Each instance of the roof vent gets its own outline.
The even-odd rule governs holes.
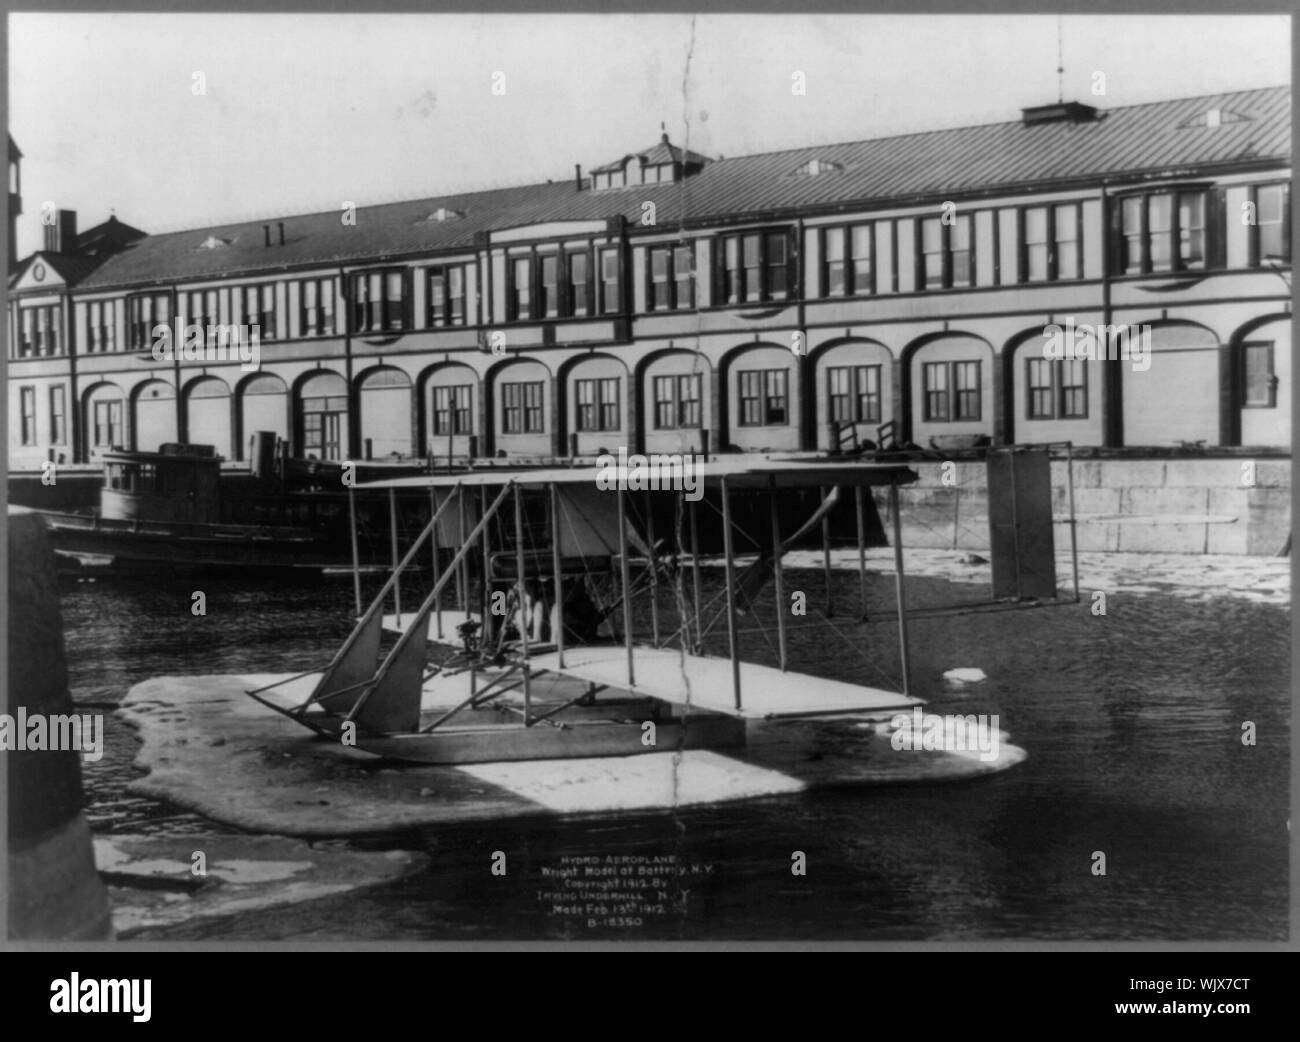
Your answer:
[[[210,236],[201,243],[199,248],[204,249],[218,249],[228,247],[234,240],[215,236]]]
[[[1025,125],[1065,122],[1072,123],[1090,122],[1096,119],[1098,110],[1094,107],[1077,102],[1059,102],[1052,104],[1022,109],[1022,120]]]
[[[438,223],[459,219],[464,216],[464,212],[444,207],[440,207],[428,215],[426,221]]]

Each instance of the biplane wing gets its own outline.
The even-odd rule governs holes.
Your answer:
[[[892,713],[923,704],[922,700],[891,691],[790,672],[750,662],[739,662],[742,703],[739,708],[734,703],[732,662],[726,658],[686,654],[671,648],[634,647],[634,682],[628,682],[628,654],[622,645],[570,647],[561,655],[553,653],[530,656],[529,664],[533,670],[554,672],[594,684],[621,689],[669,703],[750,719]]]

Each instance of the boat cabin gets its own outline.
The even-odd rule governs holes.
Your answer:
[[[220,520],[220,496],[219,483],[221,460],[212,446],[166,443],[156,452],[111,451],[104,455],[105,473],[100,515],[104,519],[171,523],[212,524]]]

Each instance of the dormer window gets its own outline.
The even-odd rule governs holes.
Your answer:
[[[210,236],[201,243],[199,248],[208,250],[228,247],[233,241],[233,239],[228,239],[215,236]]]
[[[1213,107],[1196,114],[1178,125],[1178,129],[1201,128],[1215,128],[1229,124],[1249,121],[1249,117],[1239,113],[1217,107]]]
[[[797,176],[816,176],[841,171],[845,168],[841,163],[821,158],[813,158],[794,170],[793,174]]]
[[[425,221],[437,223],[460,219],[464,216],[464,212],[444,207],[440,207],[428,215]]]
[[[625,168],[621,167],[617,169],[593,174],[593,188],[598,190],[626,186]]]

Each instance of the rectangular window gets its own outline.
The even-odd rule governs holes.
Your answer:
[[[944,267],[944,253],[945,227],[938,218],[930,218],[921,221],[921,257],[923,266],[921,284],[926,288],[943,288],[945,284]]]
[[[701,404],[701,378],[699,374],[682,374],[655,377],[654,383],[655,429],[695,429],[701,426],[702,411]]]
[[[248,286],[233,291],[232,304],[232,319],[250,327],[256,326],[260,341],[274,340],[276,336],[276,313],[275,284],[268,283],[259,285]]]
[[[743,371],[738,374],[741,404],[740,426],[778,426],[787,424],[787,381],[788,371],[783,368],[773,370]]]
[[[62,340],[60,330],[60,309],[58,305],[24,307],[20,311],[18,357],[47,356],[59,354],[62,348]]]
[[[955,420],[980,420],[980,363],[975,361],[952,363],[953,369],[955,396],[953,415]]]
[[[567,253],[569,294],[569,314],[575,317],[582,317],[590,314],[589,257],[587,251]]]
[[[728,303],[739,303],[741,299],[741,294],[744,281],[744,273],[740,263],[740,241],[738,237],[732,236],[724,239],[723,299]]]
[[[93,408],[93,434],[95,448],[105,448],[120,446],[122,439],[122,402],[119,400],[95,402]]]
[[[35,310],[27,307],[19,310],[19,324],[17,348],[17,357],[22,358],[33,356],[35,350]]]
[[[21,445],[30,446],[37,444],[36,419],[36,392],[34,387],[22,387],[20,391],[21,401]]]
[[[926,363],[923,367],[924,414],[926,421],[946,421],[950,420],[949,395],[949,363]]]
[[[700,374],[687,374],[676,376],[676,393],[677,397],[676,422],[678,428],[698,428],[702,426],[702,413],[701,392],[702,382]]]
[[[1081,272],[1080,250],[1081,246],[1080,224],[1081,212],[1078,204],[1064,204],[1053,207],[1054,221],[1054,243],[1053,254],[1054,270],[1051,277],[1057,280],[1079,279]]]
[[[1206,267],[1206,197],[1203,191],[1166,191],[1124,198],[1120,203],[1121,244],[1120,268],[1123,273],[1130,274],[1200,269]]]
[[[184,316],[186,323],[199,326],[206,342],[211,328],[219,323],[218,290],[196,290],[188,292],[185,296],[186,311]]]
[[[946,226],[948,234],[948,254],[949,274],[948,285],[955,287],[965,287],[973,284],[972,215],[958,215],[953,224]]]
[[[602,288],[601,293],[601,314],[616,314],[622,312],[621,289],[619,274],[619,251],[616,247],[600,250]]]
[[[674,392],[676,378],[672,376],[656,376],[653,382],[654,410],[654,425],[656,429],[671,429],[675,427],[676,410]]]
[[[578,431],[592,431],[597,429],[597,380],[579,380],[575,382],[576,402],[576,426]]]
[[[376,333],[403,329],[406,324],[406,281],[404,272],[396,270],[353,273],[351,280],[352,293],[351,308],[354,333]],[[266,314],[265,299],[263,305],[263,339],[267,339],[266,328],[273,328],[274,315],[272,302],[270,315]]]
[[[791,247],[789,234],[784,231],[722,236],[718,245],[719,265],[714,272],[721,285],[717,298],[722,302],[730,304],[788,299],[791,291],[790,270]]]
[[[116,350],[116,300],[90,301],[86,308],[86,331],[85,342],[88,353],[110,352]]]
[[[690,309],[695,307],[694,278],[694,247],[689,245],[674,247],[672,257],[674,288],[673,306],[678,309]]]
[[[131,297],[128,302],[128,333],[131,350],[141,350],[151,347],[153,342],[153,329],[155,325],[167,325],[171,323],[170,306],[170,293],[162,293]]]
[[[1082,419],[1088,416],[1087,383],[1087,362],[1083,360],[1051,360],[1031,357],[1027,362],[1027,415],[1029,419]]]
[[[334,317],[334,280],[329,278],[302,280],[299,285],[300,315],[300,335],[304,337],[330,335],[335,332]]]
[[[50,410],[51,442],[55,445],[63,445],[67,444],[66,433],[66,399],[65,388],[61,385],[51,386],[49,396]]]
[[[453,265],[427,269],[427,323],[430,328],[437,328],[466,324],[466,265]]]
[[[1070,203],[1049,207],[1026,208],[1023,212],[1021,251],[1021,281],[1029,282],[1080,278],[1081,263],[1080,250],[1080,208],[1078,204]]]
[[[307,453],[329,459],[337,458],[343,450],[341,442],[343,421],[347,413],[347,398],[343,395],[305,398],[302,405],[303,411],[304,448]]]
[[[576,425],[577,431],[614,431],[620,428],[620,379],[610,378],[575,380],[576,401],[577,405]]]
[[[647,296],[648,310],[690,309],[694,307],[693,248],[689,246],[662,246],[649,248],[648,267],[649,282]]]
[[[543,419],[543,382],[514,382],[501,384],[502,402],[503,432],[507,434],[540,433],[544,430]]]
[[[847,293],[847,271],[845,246],[846,240],[845,230],[841,228],[829,228],[823,232],[823,295],[828,296],[841,296]]]
[[[1173,225],[1173,197],[1169,194],[1157,194],[1147,198],[1147,242],[1148,269],[1153,272],[1171,270],[1173,266],[1172,233]]]
[[[1029,419],[1055,419],[1055,397],[1053,381],[1053,360],[1041,358],[1028,358],[1027,363],[1027,413]]]
[[[1122,200],[1121,215],[1122,253],[1120,268],[1124,274],[1141,273],[1145,263],[1143,246],[1144,238],[1143,226],[1144,200],[1140,197],[1129,197]]]
[[[1278,380],[1274,371],[1273,343],[1246,343],[1244,347],[1244,407],[1275,408]]]
[[[981,416],[981,375],[979,361],[952,361],[948,362],[924,363],[923,371],[924,418],[928,421],[978,421]]]
[[[1251,247],[1252,264],[1267,265],[1271,263],[1289,263],[1291,259],[1290,243],[1289,186],[1280,184],[1258,186],[1254,189],[1255,219]]]
[[[850,236],[853,292],[857,294],[866,294],[874,292],[874,234],[872,225],[856,225],[851,228]]]
[[[539,257],[540,275],[540,286],[539,313],[541,317],[553,318],[559,316],[559,257],[555,254],[546,254]]]
[[[789,292],[788,237],[783,233],[768,233],[764,238],[765,283],[761,288],[764,300],[786,300]]]
[[[1024,237],[1022,270],[1024,281],[1046,281],[1050,278],[1049,259],[1051,249],[1048,225],[1048,209],[1044,207],[1036,207],[1024,210]]]
[[[267,283],[259,286],[259,295],[260,305],[257,317],[258,333],[260,341],[267,341],[276,339],[276,285]]]
[[[762,290],[760,248],[761,238],[757,235],[745,235],[741,241],[743,272],[743,280],[742,299],[746,301],[757,301],[762,299]]]
[[[1083,360],[1064,360],[1058,363],[1060,367],[1061,405],[1060,415],[1064,418],[1071,419],[1087,418],[1088,412],[1087,389],[1087,363]]]
[[[649,250],[650,285],[648,297],[650,310],[666,310],[672,308],[672,288],[670,251],[668,247],[657,247]]]
[[[831,419],[840,423],[863,422],[879,423],[881,418],[880,379],[881,366],[832,367],[828,369],[828,389]]]
[[[434,436],[462,435],[471,433],[471,405],[472,385],[456,385],[454,386],[435,386],[433,390],[434,413],[433,420],[433,432]]]

